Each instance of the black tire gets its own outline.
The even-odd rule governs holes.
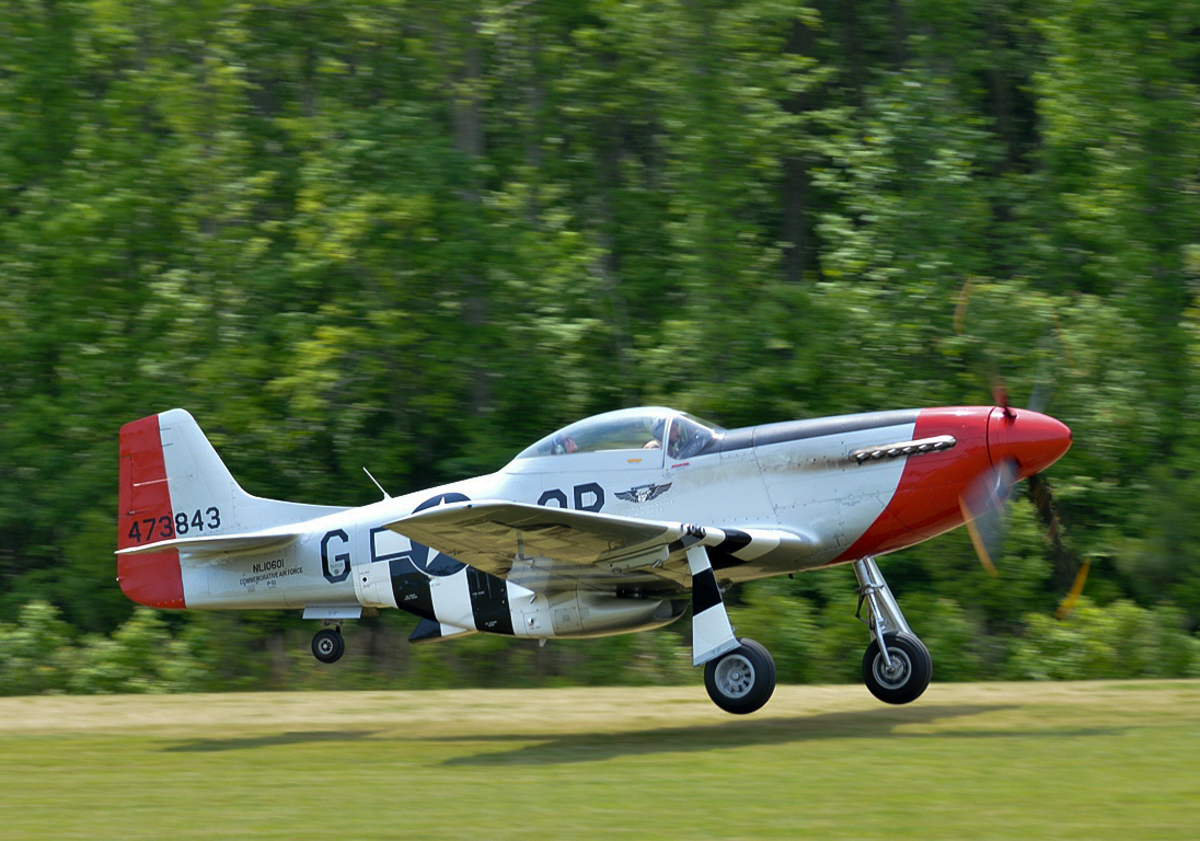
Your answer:
[[[893,664],[892,671],[888,670],[877,641],[873,640],[867,648],[862,661],[862,673],[866,686],[875,697],[889,704],[906,704],[918,698],[929,685],[932,673],[932,660],[928,651],[920,640],[908,634],[886,634],[885,639],[889,655]]]
[[[748,714],[761,708],[772,696],[776,683],[776,671],[774,662],[769,652],[761,645],[752,639],[741,639],[739,647],[705,664],[705,686],[710,697],[719,708],[734,714]]]
[[[345,642],[340,632],[332,629],[323,629],[315,634],[312,641],[312,652],[315,658],[323,663],[332,663],[341,658],[345,650]]]

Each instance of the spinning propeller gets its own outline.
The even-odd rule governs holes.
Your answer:
[[[981,564],[993,576],[997,575],[996,560],[1000,556],[1011,512],[1010,504],[1013,486],[1021,479],[1028,479],[1028,494],[1044,524],[1051,545],[1056,572],[1061,576],[1064,569],[1077,568],[1066,596],[1055,611],[1055,617],[1062,621],[1069,615],[1083,589],[1090,567],[1089,559],[1077,560],[1061,539],[1059,522],[1048,481],[1040,471],[1042,466],[1054,462],[1070,445],[1070,432],[1065,425],[1041,412],[1048,400],[1044,377],[1040,377],[1027,409],[1017,410],[1010,406],[1006,389],[998,374],[993,373],[993,402],[996,407],[988,422],[988,447],[993,467],[976,478],[959,500],[969,534]],[[972,285],[969,280],[961,292],[954,320],[955,331],[961,333]]]
[[[1000,399],[989,421],[988,438],[993,467],[980,475],[960,498],[960,504],[972,542],[981,563],[990,574],[996,575],[996,560],[1000,555],[1009,520],[1013,485],[1021,479],[1028,479],[1028,493],[1046,528],[1047,537],[1050,542],[1056,570],[1078,568],[1066,597],[1054,613],[1060,620],[1069,615],[1083,589],[1090,566],[1087,560],[1077,561],[1061,540],[1060,522],[1054,506],[1049,483],[1038,467],[1058,458],[1070,443],[1070,431],[1056,420],[1033,410],[1014,410]],[[1003,389],[996,389],[997,397],[1003,397]]]

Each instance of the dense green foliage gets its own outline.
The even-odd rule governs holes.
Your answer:
[[[1067,584],[1023,501],[996,581],[981,574],[964,535],[951,535],[886,560],[884,572],[948,678],[1196,673],[1200,598],[1200,528],[1190,515],[1200,496],[1200,6],[1192,2],[825,0],[382,0],[170,3],[159,0],[0,0],[0,618],[5,618],[4,691],[281,685],[326,680],[279,651],[303,653],[305,634],[289,617],[145,617],[114,586],[115,432],[123,422],[177,405],[191,409],[247,489],[261,495],[346,505],[374,500],[364,463],[393,494],[496,468],[532,439],[587,413],[641,403],[666,403],[733,425],[849,411],[988,401],[988,369],[1001,370],[1016,404],[1037,397],[1074,429],[1076,446],[1050,473],[1071,552],[1092,559],[1088,609],[1062,628],[1045,618]],[[504,657],[515,682],[671,678],[680,631],[536,651],[505,640],[467,640],[427,653],[404,650],[405,618],[366,622],[362,680],[465,682],[478,666]],[[853,620],[852,580],[835,572],[745,588],[737,615],[745,633],[771,641],[787,680],[850,678],[866,636]],[[17,653],[6,642],[23,632],[65,642]],[[133,661],[145,638],[183,664]]]

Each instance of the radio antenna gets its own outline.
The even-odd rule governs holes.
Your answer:
[[[383,495],[385,499],[391,499],[391,496],[375,478],[367,468],[363,466],[363,470],[373,483]]]

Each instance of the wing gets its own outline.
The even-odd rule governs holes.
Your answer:
[[[777,529],[723,529],[500,501],[479,501],[449,504],[419,512],[387,525],[390,529],[477,568],[537,592],[553,592],[578,588],[602,590],[640,587],[662,592],[685,591],[691,586],[683,539],[690,534],[708,547],[715,569],[772,556],[805,556],[814,548],[808,539]]]

